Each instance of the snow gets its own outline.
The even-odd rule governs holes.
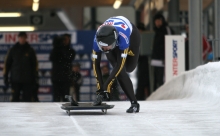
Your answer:
[[[220,135],[220,102],[219,104],[220,96],[220,69],[220,62],[213,62],[196,68],[196,69],[183,73],[162,86],[145,101],[140,101],[140,112],[138,113],[129,114],[125,112],[130,105],[129,101],[113,102],[108,102],[108,104],[112,104],[116,106],[112,109],[108,110],[107,114],[103,114],[101,110],[81,111],[72,111],[70,116],[67,115],[65,111],[60,108],[62,103],[0,103],[0,135],[5,136],[5,135],[9,136],[14,135],[19,136],[30,135],[35,136],[44,135],[49,136],[60,135],[101,136],[120,136],[124,135],[129,136],[159,136],[163,135],[168,136],[204,136],[209,135],[216,136]]]

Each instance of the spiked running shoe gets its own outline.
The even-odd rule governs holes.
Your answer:
[[[96,106],[101,105],[102,102],[104,97],[102,94],[98,94],[96,97],[95,101],[93,102],[93,106]]]
[[[139,112],[140,105],[138,103],[136,104],[131,104],[131,107],[125,111],[128,113],[134,113]]]

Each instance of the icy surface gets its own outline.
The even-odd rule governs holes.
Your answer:
[[[182,74],[160,88],[146,101],[139,101],[141,108],[140,113],[134,114],[129,114],[125,112],[130,105],[129,101],[119,102],[108,102],[108,104],[112,104],[116,106],[112,109],[108,110],[107,114],[103,114],[101,110],[83,111],[72,111],[71,116],[68,116],[65,111],[60,108],[62,103],[0,103],[0,136],[40,136],[44,135],[49,136],[59,136],[63,135],[74,136],[152,136],[205,136],[220,136],[220,109],[219,104],[220,70],[220,63],[210,63],[199,67],[191,71]]]

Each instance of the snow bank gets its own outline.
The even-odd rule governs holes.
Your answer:
[[[203,65],[199,66],[193,70],[187,71],[169,81],[155,91],[151,96],[146,99],[148,100],[163,100],[178,99],[182,99],[203,100],[201,101],[206,100],[211,101],[220,102],[220,62],[210,62],[210,63]]]

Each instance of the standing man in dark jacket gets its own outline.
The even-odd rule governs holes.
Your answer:
[[[53,100],[54,102],[65,101],[65,95],[69,95],[70,87],[70,77],[72,65],[72,61],[74,60],[75,56],[75,52],[70,46],[71,41],[70,43],[71,36],[68,34],[63,34],[65,35],[55,37],[53,41],[53,45],[54,47],[50,55],[50,61],[52,61],[52,74],[53,92]]]
[[[170,28],[165,20],[164,16],[161,14],[156,14],[154,17],[154,28],[155,34],[154,38],[153,47],[152,58],[151,65],[154,66],[154,90],[155,90],[162,85],[163,85],[164,81],[164,70],[165,52],[165,35],[170,35],[174,33]]]
[[[22,101],[27,102],[31,102],[35,98],[34,93],[36,86],[37,81],[38,83],[38,64],[35,52],[33,48],[28,44],[26,40],[28,35],[24,32],[20,32],[18,36],[18,40],[19,40],[8,52],[6,57],[4,71],[4,80],[5,86],[9,87],[9,72],[10,74],[10,81],[12,88],[12,101],[15,102],[19,102],[20,100],[20,94],[22,90]]]

